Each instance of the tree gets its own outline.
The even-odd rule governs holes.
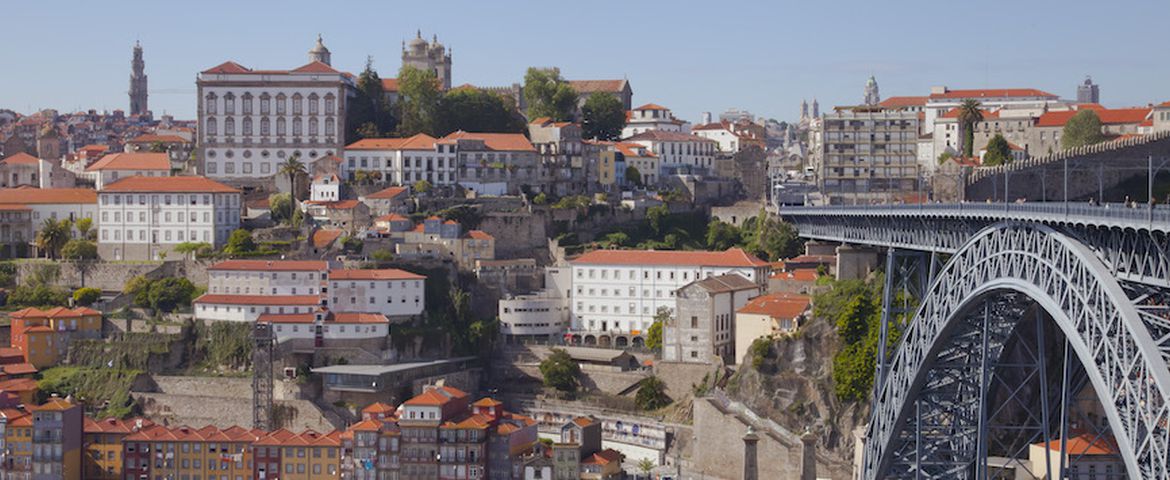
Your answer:
[[[665,385],[663,381],[655,376],[650,376],[641,381],[637,392],[635,396],[635,403],[641,410],[656,410],[669,405],[670,401],[669,397],[665,394]]]
[[[545,192],[541,192],[533,197],[533,203],[536,205],[544,205],[548,203],[548,197]]]
[[[224,252],[233,255],[248,253],[256,250],[256,245],[253,240],[251,233],[244,229],[237,229],[232,232],[224,249]]]
[[[617,97],[607,92],[591,94],[582,107],[582,134],[584,138],[608,141],[620,139],[622,130],[626,123],[626,113],[623,105]]]
[[[68,241],[61,249],[61,254],[62,258],[70,260],[90,260],[98,258],[97,245],[92,241],[79,239],[74,239]]]
[[[132,278],[125,283],[123,287],[123,293],[129,295],[136,295],[150,286],[150,282],[146,277],[139,275]]]
[[[652,229],[656,235],[661,235],[663,232],[666,220],[670,213],[665,205],[658,205],[658,206],[647,208],[646,216]]]
[[[287,175],[290,183],[290,192],[292,200],[296,200],[296,178],[300,175],[306,175],[307,173],[305,164],[299,160],[298,154],[294,154],[283,162],[279,164],[279,173]]]
[[[963,131],[963,148],[964,156],[969,158],[973,156],[974,142],[974,125],[983,120],[983,114],[980,108],[981,104],[977,100],[971,99],[966,99],[958,108],[960,129]]]
[[[293,202],[291,193],[276,193],[269,196],[270,218],[275,222],[283,223],[291,221],[295,207],[295,203]]]
[[[37,284],[33,285],[22,285],[12,290],[7,297],[7,304],[11,306],[26,306],[37,307],[60,306],[67,304],[68,292],[58,287],[51,286],[46,284]]]
[[[706,242],[708,249],[715,250],[726,250],[735,246],[741,242],[741,238],[739,230],[733,225],[717,220],[712,220],[708,225],[706,236]]]
[[[45,252],[50,259],[56,259],[59,255],[63,246],[66,244],[71,236],[71,223],[65,219],[58,221],[52,218],[47,218],[42,223],[42,228],[37,234],[35,242],[38,248]]]
[[[87,287],[85,288],[80,288],[74,291],[72,297],[74,301],[75,305],[84,306],[89,306],[101,299],[102,291],[97,288]]]
[[[1001,134],[997,134],[990,139],[986,147],[986,152],[983,159],[983,165],[993,166],[1006,164],[1012,162],[1011,148],[1006,139]]]
[[[392,110],[387,100],[380,76],[374,69],[372,58],[368,58],[365,69],[358,77],[355,96],[346,101],[347,117],[346,124],[350,126],[350,130],[346,132],[346,142],[350,143],[362,138],[376,138],[394,131],[395,123]]]
[[[435,119],[436,109],[440,95],[440,88],[438,80],[434,72],[421,70],[405,64],[400,70],[398,78],[399,96],[397,104],[399,123],[397,127],[397,135],[404,137],[412,136],[419,133],[435,135]]]
[[[630,236],[624,232],[612,232],[603,237],[603,242],[612,247],[624,247],[630,245]]]
[[[654,320],[651,325],[647,330],[646,347],[652,351],[657,352],[661,351],[663,344],[663,334],[664,326],[669,322],[671,318],[669,309],[665,307],[659,307],[654,316]]]
[[[564,392],[574,392],[578,385],[578,377],[580,373],[580,367],[569,355],[565,350],[553,348],[550,355],[540,363],[539,367],[545,386]]]
[[[528,118],[533,119],[547,117],[554,121],[569,121],[573,119],[577,104],[578,95],[568,82],[561,77],[558,69],[529,68],[525,76],[523,89],[528,108],[527,113]]]
[[[190,305],[195,288],[189,279],[169,277],[151,282],[146,294],[147,306],[155,310],[163,312],[171,312],[181,306]]]
[[[627,182],[639,187],[643,186],[641,174],[638,169],[633,166],[627,166],[625,173],[625,178]]]
[[[416,192],[426,194],[424,193],[429,193],[432,189],[432,184],[428,181],[424,179],[416,181],[413,185],[413,190]]]
[[[762,208],[759,215],[744,222],[745,249],[754,254],[774,261],[799,255],[803,244],[795,228],[773,216],[768,215]]]
[[[1062,147],[1066,149],[1078,147],[1098,143],[1104,140],[1100,118],[1095,111],[1086,109],[1078,112],[1068,120],[1063,128],[1061,140]]]
[[[525,122],[515,107],[515,102],[498,94],[470,87],[452,89],[439,99],[435,114],[434,131],[435,136],[443,136],[456,131],[508,133],[519,133],[525,130]]]
[[[655,463],[648,458],[643,458],[638,461],[636,465],[638,469],[644,476],[649,477],[650,473],[655,467]]]
[[[184,242],[174,246],[174,251],[182,255],[185,257],[190,256],[190,258],[194,259],[195,255],[204,251],[209,251],[213,248],[211,244],[207,242]]]
[[[953,154],[949,152],[943,152],[938,156],[937,160],[940,165],[953,158],[955,158]]]
[[[75,221],[74,225],[83,239],[96,240],[96,238],[90,238],[92,237],[96,237],[96,231],[92,231],[93,219],[88,217],[83,217]]]

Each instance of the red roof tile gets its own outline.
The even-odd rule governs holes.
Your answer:
[[[919,107],[924,106],[928,98],[925,96],[896,96],[892,97],[889,97],[879,103],[879,106],[887,108],[896,108]]]
[[[1094,110],[1103,125],[1116,124],[1140,124],[1149,116],[1151,109],[1147,107],[1140,108]],[[1041,115],[1036,122],[1036,126],[1041,127],[1055,127],[1064,126],[1078,111],[1058,111],[1056,112],[1047,112]]]
[[[766,315],[773,318],[796,318],[807,310],[812,300],[808,296],[779,292],[754,297],[736,313]]]
[[[48,189],[32,188],[11,188],[9,189],[0,189],[0,203],[39,204],[97,204],[97,190],[82,188],[52,188]]]
[[[1069,437],[1065,443],[1066,451],[1069,455],[1077,456],[1086,455],[1096,456],[1107,455],[1118,455],[1119,451],[1114,439],[1106,435],[1099,436],[1089,433],[1085,433],[1071,438]],[[1061,440],[1053,440],[1048,443],[1048,448],[1054,451],[1058,451],[1062,448]]]
[[[957,90],[948,90],[944,93],[932,93],[928,98],[933,99],[1003,98],[1018,97],[1042,97],[1057,98],[1057,96],[1037,89],[1012,89],[979,89]]]
[[[515,133],[474,133],[461,131],[457,131],[450,134],[443,138],[444,142],[460,140],[481,140],[487,148],[494,151],[535,151],[535,147],[531,143],[523,134]]]
[[[399,87],[397,78],[385,78],[381,79],[382,87],[385,92],[397,92]]]
[[[606,465],[612,462],[621,462],[624,457],[624,455],[613,449],[606,449],[601,451],[597,452],[581,461],[582,464],[587,464]]]
[[[367,199],[392,199],[397,197],[408,191],[407,187],[397,186],[384,189],[366,196],[364,197]]]
[[[739,248],[732,248],[725,251],[668,251],[646,250],[597,250],[581,255],[570,262],[574,264],[622,265],[674,265],[724,267],[766,267],[767,263]]]
[[[478,240],[494,240],[494,237],[487,233],[480,230],[471,230],[467,232],[468,237]]]
[[[322,62],[313,60],[314,61],[290,71],[294,73],[318,73],[335,74],[340,73],[339,71],[334,69],[330,66]]]
[[[327,248],[335,242],[343,233],[341,230],[331,230],[321,229],[314,232],[312,238],[312,242],[315,248]]]
[[[36,157],[23,152],[19,152],[9,156],[0,161],[0,164],[19,165],[39,165],[39,159]]]
[[[128,153],[124,152],[108,154],[85,169],[86,172],[93,172],[105,170],[157,170],[170,171],[171,167],[170,159],[166,153]]]
[[[233,188],[202,176],[183,176],[161,177],[132,176],[117,181],[104,187],[102,192],[130,192],[175,193],[239,193],[239,190]]]
[[[216,66],[202,72],[203,73],[237,74],[242,73],[250,73],[251,70],[233,61],[228,61]]]
[[[664,111],[669,109],[663,106],[657,104],[651,103],[646,104],[635,108],[632,110],[657,110]]]
[[[340,269],[329,272],[329,280],[426,280],[425,276],[398,269]]]
[[[190,141],[177,135],[144,134],[127,141],[127,143],[142,144],[146,144],[158,142],[161,143],[193,143]]]
[[[238,295],[216,294],[205,294],[194,300],[194,303],[237,305],[308,306],[319,305],[321,302],[321,297],[312,295]]]
[[[419,151],[434,150],[437,139],[424,133],[420,133],[413,136],[404,138],[371,138],[363,139],[346,146],[346,150],[414,150]]]
[[[264,271],[268,272],[279,271],[291,272],[292,271],[327,271],[329,267],[327,262],[323,261],[270,260],[227,260],[215,264],[208,268],[209,271],[214,270],[247,271]]]

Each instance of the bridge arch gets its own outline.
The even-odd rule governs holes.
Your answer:
[[[945,472],[950,479],[966,477],[963,461],[976,462],[978,436],[987,432],[978,419],[986,407],[986,381],[972,386],[970,375],[984,376],[989,361],[998,358],[1005,337],[995,333],[1011,332],[1020,321],[1019,300],[1025,299],[1042,308],[1065,335],[1070,348],[1083,366],[1105,412],[1131,478],[1170,478],[1170,405],[1170,368],[1134,305],[1108,267],[1084,244],[1051,228],[1034,224],[1002,223],[988,227],[964,243],[940,271],[906,330],[876,393],[863,462],[864,479],[891,478],[909,473],[897,467],[911,454],[916,468],[923,468],[922,428],[907,436],[916,418],[921,422],[923,403],[936,410],[933,417],[948,424],[938,431],[940,441],[951,443],[943,450],[961,470]],[[978,360],[970,357],[979,349]]]

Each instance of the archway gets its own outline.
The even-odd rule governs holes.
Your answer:
[[[615,336],[614,343],[615,348],[626,348],[630,342],[627,337],[623,335]]]
[[[597,344],[597,340],[595,336],[593,335],[586,335],[584,338],[584,345],[592,346]]]
[[[979,232],[957,252],[938,275],[890,361],[877,390],[863,464],[864,478],[924,477],[971,478],[987,467],[991,440],[989,419],[1003,409],[993,403],[1005,392],[1017,393],[994,382],[1011,359],[1004,351],[1013,352],[1030,329],[1043,340],[1045,331],[1057,332],[1067,341],[1066,356],[1083,367],[1086,382],[1096,393],[1129,478],[1167,478],[1168,444],[1170,373],[1144,318],[1133,305],[1139,296],[1128,286],[1124,288],[1089,248],[1066,235],[1040,225],[999,224]],[[1040,361],[1032,370],[1047,372],[1046,353],[1032,355]],[[1051,439],[1051,422],[1044,418],[1045,438]]]
[[[634,336],[631,341],[631,343],[632,347],[637,348],[643,348],[645,343],[643,338],[640,336]]]

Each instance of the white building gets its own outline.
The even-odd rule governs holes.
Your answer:
[[[464,188],[473,190],[482,195],[494,195],[515,194],[520,192],[521,186],[526,185],[536,188],[550,180],[547,171],[539,163],[539,153],[525,135],[517,133],[474,133],[457,131],[443,138],[440,143],[454,146],[458,155],[458,183]]]
[[[811,305],[811,298],[803,295],[784,292],[774,292],[751,299],[747,304],[736,310],[734,318],[735,354],[733,364],[743,360],[755,340],[761,337],[784,334],[792,334],[801,326]]]
[[[316,202],[335,202],[340,200],[340,181],[337,175],[333,174],[323,174],[314,177],[311,183],[310,200]]]
[[[500,322],[500,333],[508,339],[522,341],[527,339],[547,341],[555,340],[568,329],[570,309],[568,299],[560,296],[554,292],[544,291],[537,294],[500,299],[498,303],[498,314]]]
[[[320,308],[316,312],[306,313],[282,314],[264,313],[255,320],[259,323],[270,323],[277,344],[293,340],[307,340],[319,342],[343,340],[361,340],[386,338],[389,334],[389,321],[384,315],[367,313],[335,313]]]
[[[736,311],[748,303],[749,299],[759,295],[761,289],[759,285],[736,274],[727,274],[696,280],[678,289],[676,295],[675,321],[664,325],[662,351],[664,360],[673,362],[710,363],[713,356],[721,358],[724,364],[736,364],[734,356],[736,348],[734,332]]]
[[[347,146],[345,150],[346,173],[351,180],[357,171],[376,172],[380,173],[384,182],[397,185],[412,185],[419,180],[425,180],[432,185],[454,185],[457,180],[456,169],[456,145],[440,143],[433,137],[421,133],[408,138],[381,138],[360,140]]]
[[[205,242],[218,249],[225,245],[232,231],[239,228],[242,204],[240,191],[206,178],[197,176],[153,177],[135,176],[116,181],[98,192],[99,231],[98,246],[99,255],[105,260],[157,260],[170,253],[176,245],[187,242]]]
[[[571,331],[584,343],[588,343],[585,333],[598,333],[641,335],[649,328],[659,308],[664,308],[673,313],[676,305],[675,290],[696,280],[731,273],[738,274],[765,289],[769,264],[737,247],[721,252],[709,251],[598,250],[584,254],[571,261],[572,277]],[[596,342],[602,343],[601,336],[596,336]]]
[[[208,294],[288,296],[321,294],[326,284],[329,268],[328,264],[323,261],[265,260],[227,260],[215,264],[208,268]]]
[[[349,312],[380,313],[394,320],[403,320],[421,315],[425,308],[425,276],[398,269],[382,269],[378,270],[358,269],[332,270],[329,275],[330,288],[328,305],[334,312]]]
[[[102,190],[107,185],[120,179],[133,176],[156,177],[165,177],[170,175],[171,165],[168,155],[164,153],[114,153],[106,155],[85,169],[83,176],[93,181],[97,190]]]
[[[718,143],[713,140],[685,133],[656,130],[649,130],[623,140],[623,142],[640,144],[646,147],[658,157],[661,175],[669,175],[677,173],[699,173],[708,171],[713,167],[716,150]]]
[[[695,126],[692,130],[693,135],[712,140],[718,143],[718,150],[723,153],[730,154],[736,153],[748,145],[757,145],[762,149],[765,145],[765,140],[762,136],[753,134],[752,129],[763,132],[762,127],[750,122],[739,124],[728,121],[719,121]]]
[[[263,314],[309,314],[318,310],[322,302],[320,295],[283,295],[277,296],[256,294],[252,295],[218,294],[206,293],[192,302],[196,320],[208,321],[254,322]]]
[[[74,231],[76,235],[76,221],[82,218],[90,218],[93,222],[93,231],[97,231],[99,225],[97,209],[97,191],[83,188],[10,188],[0,190],[0,204],[17,204],[27,206],[31,211],[31,219],[34,230],[38,230],[46,218],[58,220],[67,219],[74,223]]]
[[[684,132],[688,131],[686,122],[676,119],[668,108],[651,103],[630,110],[628,115],[627,122],[621,133],[622,138],[628,138],[647,131],[656,130],[671,132]]]
[[[215,179],[258,180],[278,174],[280,163],[294,155],[307,164],[342,151],[344,144],[346,101],[354,87],[353,77],[330,67],[328,53],[311,50],[309,63],[291,70],[254,70],[229,61],[199,73],[197,79],[199,124],[197,150],[203,174]]]
[[[967,100],[977,100],[983,109],[994,110],[1003,108],[1041,111],[1051,106],[1060,106],[1064,105],[1057,95],[1031,88],[985,89],[951,90],[944,86],[937,86],[932,88],[923,108],[924,115],[923,124],[923,133],[932,133],[934,129],[936,120],[948,112],[960,106]]]

